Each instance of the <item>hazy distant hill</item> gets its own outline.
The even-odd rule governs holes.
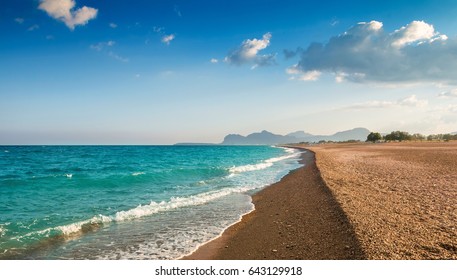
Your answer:
[[[226,145],[268,145],[292,143],[305,142],[318,142],[322,140],[329,141],[341,141],[356,140],[365,141],[370,131],[365,128],[356,128],[346,131],[338,132],[332,135],[314,135],[300,131],[295,132],[283,135],[274,134],[265,130],[261,132],[251,134],[244,136],[237,134],[230,134],[226,136],[221,144]]]
[[[308,137],[312,137],[313,135],[309,133],[307,133],[303,131],[299,131],[291,133],[290,133],[285,136],[289,136],[294,137],[300,139]]]
[[[274,134],[265,130],[261,132],[249,134],[248,136],[244,136],[237,134],[230,134],[226,136],[221,144],[226,145],[267,145],[282,144],[287,143],[296,142],[297,138],[290,136],[286,136]]]

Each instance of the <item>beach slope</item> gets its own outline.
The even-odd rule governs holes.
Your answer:
[[[244,216],[242,221],[228,228],[221,237],[200,247],[195,253],[183,259],[277,259],[361,259],[365,257],[356,238],[354,231],[344,213],[321,178],[315,164],[314,153],[308,151],[304,153],[302,159],[304,166],[286,175],[281,181],[266,188],[253,196],[255,211]]]

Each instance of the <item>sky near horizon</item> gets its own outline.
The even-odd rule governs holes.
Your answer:
[[[235,133],[244,135],[263,130],[284,134],[300,130],[314,134],[329,134],[358,127],[381,132],[397,130],[427,134],[457,132],[457,3],[453,1],[312,1],[287,0],[221,1],[73,0],[2,0],[0,12],[0,144],[172,144],[178,142],[221,142],[226,134]]]

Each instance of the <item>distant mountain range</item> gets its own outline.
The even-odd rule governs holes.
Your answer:
[[[254,133],[244,136],[237,134],[230,134],[226,136],[221,144],[224,145],[269,145],[304,142],[318,142],[322,140],[327,141],[341,141],[356,140],[365,141],[370,131],[365,128],[355,128],[347,131],[338,132],[332,135],[313,135],[303,131],[299,131],[283,135],[274,134],[265,130],[261,132]]]

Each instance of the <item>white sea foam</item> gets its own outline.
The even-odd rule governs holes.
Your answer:
[[[144,172],[135,172],[130,175],[135,176],[143,175],[146,173]]]
[[[287,148],[283,148],[288,154],[283,156],[271,158],[257,164],[253,164],[240,166],[236,166],[232,167],[229,169],[230,173],[240,173],[253,171],[262,170],[271,167],[274,163],[288,159],[294,158],[298,156],[300,153],[295,149]]]
[[[66,235],[74,234],[83,231],[85,227],[89,227],[95,225],[107,224],[113,222],[121,222],[140,218],[162,212],[184,207],[201,205],[213,200],[235,193],[243,193],[258,187],[252,186],[251,187],[233,188],[228,188],[216,191],[212,191],[186,197],[173,197],[168,201],[163,201],[158,203],[153,201],[147,205],[140,205],[132,209],[117,212],[113,215],[107,216],[100,214],[89,219],[73,223],[67,225],[59,226],[38,231],[31,232],[23,236],[17,237],[18,240],[25,238],[40,236],[49,236],[54,233]]]
[[[229,169],[230,172],[233,173],[241,173],[245,172],[254,171],[265,169],[272,166],[274,164],[271,162],[265,162],[267,161],[257,164],[247,165],[239,166],[235,166]]]
[[[7,230],[8,229],[4,228],[4,225],[0,225],[0,237],[2,237],[6,234]]]
[[[200,205],[227,195],[235,193],[239,193],[246,192],[254,187],[244,187],[242,188],[228,188],[221,190],[208,192],[190,196],[188,197],[172,197],[169,202],[163,201],[159,203],[153,202],[147,205],[141,205],[135,208],[125,211],[120,211],[116,213],[113,217],[114,221],[118,222],[140,218],[145,216],[149,216],[157,213],[171,210],[184,207]]]
[[[72,178],[73,174],[65,174],[66,177],[70,179]]]

